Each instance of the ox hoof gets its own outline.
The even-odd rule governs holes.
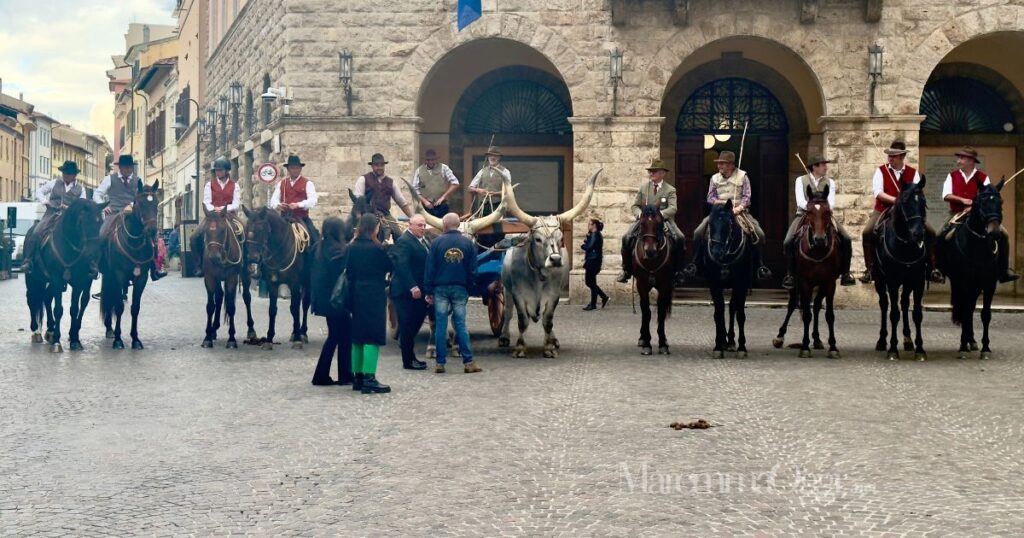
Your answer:
[[[113,330],[109,329],[107,329],[105,333],[105,338],[108,339],[113,339],[115,336]]]
[[[304,344],[300,341],[292,342],[291,349],[295,350],[299,350],[303,349]]]
[[[801,349],[799,352],[798,356],[801,358],[810,358],[812,355],[810,349]]]
[[[133,340],[131,346],[133,350],[142,350],[145,348],[144,347],[141,341],[137,340]]]
[[[904,351],[914,351],[914,346],[913,342],[909,340],[905,340],[903,343],[903,347]]]
[[[39,333],[33,333],[31,337],[31,341],[34,345],[35,344],[43,343],[43,338],[41,334]]]
[[[884,339],[879,339],[876,344],[875,349],[877,351],[886,351],[887,348]]]
[[[113,345],[112,343],[112,348],[117,350],[121,350],[125,348],[123,341],[119,338],[114,338]]]
[[[212,339],[208,338],[204,339],[201,345],[202,348],[211,348],[213,347],[213,343]]]
[[[920,352],[915,354],[915,360],[919,362],[925,362],[927,358],[927,354],[923,352]]]
[[[899,353],[896,351],[889,351],[887,355],[888,360],[892,361],[896,361],[899,360]]]
[[[509,347],[510,345],[510,339],[507,337],[500,337],[498,341],[498,346],[501,347]]]
[[[261,349],[269,351],[273,350],[273,344],[270,342],[266,342],[261,345]]]
[[[818,340],[815,340],[813,344],[813,349],[818,350],[824,350],[825,346],[822,341]]]
[[[970,355],[969,352],[965,351],[960,351],[958,354],[958,359],[960,360],[964,360],[968,359]]]
[[[842,356],[840,356],[840,352],[837,350],[830,350],[828,353],[827,357],[830,359],[838,359]]]
[[[62,353],[65,351],[60,343],[55,343],[51,345],[50,351],[53,353]]]
[[[660,345],[658,351],[659,355],[670,355],[669,345]]]
[[[990,352],[982,352],[979,357],[980,360],[990,360],[992,357],[992,353]]]
[[[69,345],[69,349],[72,351],[80,351],[84,349],[80,341],[71,341]]]
[[[227,349],[237,349],[238,345],[236,340],[232,339],[231,339],[227,341],[226,346]]]
[[[643,346],[645,347],[641,347],[641,355],[645,356],[649,356],[653,354],[653,348],[649,346]]]
[[[972,341],[970,342],[969,343],[969,349],[972,351],[978,351],[979,347],[976,341]]]
[[[772,344],[774,348],[778,349],[782,348],[782,347],[784,343],[784,338],[782,337],[777,337],[772,339]]]

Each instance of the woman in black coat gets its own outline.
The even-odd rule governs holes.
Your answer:
[[[585,251],[584,267],[585,271],[585,285],[591,289],[591,298],[590,303],[582,309],[587,311],[596,309],[596,300],[600,295],[603,309],[607,303],[610,297],[598,286],[596,278],[601,269],[603,258],[603,223],[597,219],[591,219],[588,228],[588,234],[581,248]]]
[[[352,361],[355,378],[353,390],[360,389],[364,394],[390,392],[390,387],[379,383],[375,377],[376,368],[379,354],[379,347],[386,344],[387,305],[386,276],[392,269],[392,262],[382,246],[376,241],[379,225],[377,217],[369,212],[360,218],[356,238],[349,247],[346,266],[346,271],[350,292],[350,300],[352,319]]]
[[[338,385],[351,385],[354,379],[351,362],[351,318],[347,311],[334,308],[331,304],[330,299],[334,286],[346,265],[348,244],[351,239],[351,232],[343,219],[332,217],[325,220],[320,241],[317,248],[312,273],[312,309],[314,314],[327,317],[328,335],[323,345],[312,381],[312,385],[334,385],[330,372],[335,352],[338,358]]]

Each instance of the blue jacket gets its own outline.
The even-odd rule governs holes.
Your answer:
[[[433,240],[426,260],[424,293],[431,296],[435,288],[440,286],[453,285],[468,288],[475,278],[477,270],[476,248],[472,240],[465,236],[459,230],[449,230]]]

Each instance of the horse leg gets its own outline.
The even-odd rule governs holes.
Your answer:
[[[886,342],[888,334],[887,327],[887,318],[889,303],[887,291],[884,282],[880,279],[875,279],[875,287],[879,302],[880,314],[880,320],[881,318],[879,337],[876,343],[875,351],[886,351]]]
[[[83,292],[81,287],[72,285],[70,311],[71,318],[68,336],[69,336],[69,349],[74,351],[83,349],[79,340],[79,333],[82,315],[84,311],[83,296],[87,298],[88,294]]]
[[[51,282],[50,287],[52,291],[53,307],[53,322],[51,338],[51,352],[56,353],[62,353],[63,349],[61,341],[60,327],[64,311],[63,304],[63,285],[59,285]]]
[[[311,286],[307,283],[302,286],[302,301],[301,305],[302,311],[302,319],[300,329],[301,338],[303,343],[308,343],[308,314],[311,303]]]
[[[829,345],[827,358],[834,359],[840,358],[840,354],[836,344],[837,344],[834,327],[835,319],[834,303],[835,281],[832,279],[822,291],[825,301],[825,318],[828,325],[829,334],[828,343]]]
[[[735,287],[733,289],[730,298],[728,310],[729,319],[727,337],[725,351],[731,352],[736,350],[736,345],[735,332],[734,328],[736,319],[736,312],[734,306],[734,302],[736,291]]]
[[[918,362],[926,360],[927,356],[926,352],[923,346],[922,328],[923,316],[923,294],[926,287],[923,280],[913,289],[913,298],[914,302],[913,309],[913,319],[915,327],[915,337],[914,341],[915,347],[915,358]]]
[[[215,311],[212,320],[212,332],[211,337],[214,342],[217,338],[217,333],[221,325],[220,319],[223,307],[224,291],[222,287],[222,282],[218,281],[214,281],[214,297]]]
[[[113,333],[113,349],[124,349],[124,344],[121,335],[121,323],[124,312],[124,293],[126,289],[126,285],[112,284],[110,290],[110,296],[105,291],[104,295],[108,297],[108,300],[114,301],[113,309],[111,314],[114,328]]]
[[[141,307],[141,298],[148,280],[147,276],[144,274],[135,280],[133,291],[131,309],[131,330],[130,335],[132,339],[131,346],[133,350],[141,350],[145,348],[138,336],[138,318]]]
[[[657,304],[658,308],[658,324],[659,354],[670,355],[669,347],[665,330],[665,322],[671,308],[673,286],[672,282],[669,282],[659,291]]]
[[[251,341],[257,339],[257,335],[254,326],[254,320],[252,316],[251,303],[251,292],[250,288],[251,284],[251,279],[249,278],[247,270],[243,267],[240,271],[240,276],[243,302],[246,310],[247,324],[247,339]]]
[[[278,293],[279,287],[274,283],[270,283],[269,288],[269,308],[268,306],[269,322],[266,340],[261,347],[265,350],[272,350],[274,342],[276,317],[278,308],[277,305]]]
[[[808,284],[800,282],[800,297],[801,319],[803,323],[803,336],[799,353],[799,357],[805,358],[811,357],[810,340],[809,331],[810,333],[810,325],[812,317],[811,308],[811,293],[813,293],[813,288]]]
[[[888,358],[891,360],[899,360],[898,340],[900,316],[899,285],[890,283],[887,287],[891,306],[889,318],[891,330],[888,352]]]
[[[543,355],[546,358],[558,358],[558,342],[553,332],[553,317],[558,301],[554,300],[545,305],[542,315],[541,320],[545,335],[545,341]]]
[[[737,358],[747,358],[748,352],[745,344],[746,340],[745,335],[745,322],[746,318],[745,309],[745,304],[750,290],[744,286],[738,290],[737,294],[735,288],[730,303],[730,308],[733,312],[738,326],[738,346],[734,349],[737,353]]]
[[[788,328],[788,324],[793,313],[796,309],[798,304],[797,291],[794,289],[790,291],[786,314],[783,322],[779,329],[777,337],[773,339],[772,344],[777,350],[782,347],[784,343],[784,338]]]
[[[650,323],[651,317],[649,290],[647,287],[646,279],[644,279],[642,286],[638,286],[638,290],[640,297],[641,317],[640,338],[638,342],[638,347],[641,347],[641,355],[651,355],[653,351],[651,345]]]
[[[714,307],[715,337],[715,346],[713,350],[713,356],[716,358],[724,358],[725,345],[726,341],[725,318],[724,289],[717,284],[711,286],[710,290]]]
[[[212,286],[219,285],[211,281],[213,277],[205,277],[208,279],[206,283],[207,295],[206,312],[207,320],[204,339],[200,347],[207,348],[212,348],[215,339],[214,332],[214,323],[213,319],[216,314],[216,293]]]
[[[228,338],[226,346],[228,349],[237,348],[235,323],[236,305],[237,283],[237,276],[228,276],[224,284],[225,294],[224,299],[228,325]]]
[[[911,338],[911,332],[910,325],[911,321],[910,312],[910,301],[912,290],[908,285],[904,284],[902,289],[900,305],[901,305],[903,324],[903,343],[904,351],[912,351],[914,348]]]
[[[297,286],[289,286],[290,294],[290,303],[289,308],[293,323],[292,334],[290,340],[292,343],[292,349],[303,349],[303,343],[300,328],[300,321],[302,298],[302,290]]]
[[[818,292],[814,299],[813,310],[813,331],[812,336],[814,349],[825,349],[820,337],[819,323],[820,319],[820,314],[822,310],[824,298],[824,293],[822,287],[819,286]]]
[[[43,309],[43,291],[38,282],[33,279],[31,275],[26,275],[26,300],[28,304],[30,312],[30,324],[32,333],[31,340],[32,343],[43,343],[43,338],[41,332]]]
[[[46,289],[44,305],[46,316],[46,331],[44,337],[45,343],[53,344],[54,318],[52,304],[53,306],[54,295],[61,293],[61,292],[55,290],[53,284],[47,284]]]
[[[982,360],[987,360],[991,358],[992,352],[990,348],[989,327],[992,316],[991,305],[995,289],[994,283],[986,285],[983,291],[983,302],[981,314],[982,328],[982,346],[981,353],[979,357]]]

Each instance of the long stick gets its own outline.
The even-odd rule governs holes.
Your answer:
[[[745,121],[743,133],[741,139],[741,144],[738,162],[737,164],[737,168],[741,168],[740,167],[742,163],[745,143],[745,139],[747,131],[749,120]]]
[[[901,191],[900,190],[900,186],[893,175],[887,173],[883,173],[883,177],[884,176],[890,179],[896,188],[897,192]],[[880,151],[884,154],[884,152],[877,144],[874,139],[869,137],[869,139],[872,143],[875,148]]]
[[[803,168],[803,169],[808,171],[808,173],[811,173],[807,166],[806,166],[799,153],[796,153],[795,155]]]
[[[1024,173],[1024,168],[1020,169],[1022,170],[1019,170],[1015,173],[1008,179],[1004,182],[1004,186],[1010,182],[1015,178],[1022,173]]]

